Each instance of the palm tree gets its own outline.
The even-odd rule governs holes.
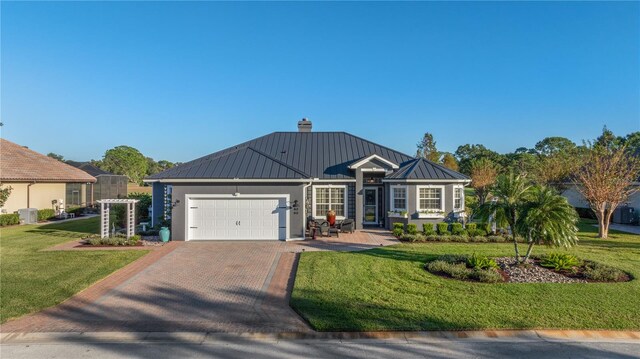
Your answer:
[[[578,238],[576,234],[578,229],[576,225],[578,218],[576,211],[567,201],[564,197],[560,196],[556,191],[548,187],[533,187],[531,191],[531,196],[521,209],[521,216],[516,226],[517,232],[527,239],[528,247],[526,254],[522,262],[526,262],[530,255],[533,247],[535,243],[542,243],[549,245],[569,247],[577,243]]]
[[[519,213],[530,196],[531,190],[531,183],[523,176],[512,173],[499,175],[492,190],[492,200],[481,205],[478,210],[479,216],[483,221],[487,221],[491,217],[498,223],[503,222],[509,226],[514,245],[516,262],[520,260],[518,245],[516,237],[518,232],[516,226],[519,219]]]

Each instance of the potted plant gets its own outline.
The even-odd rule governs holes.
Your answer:
[[[408,216],[408,212],[405,210],[394,210],[388,212],[388,217],[393,218],[407,218]]]
[[[418,212],[418,218],[444,218],[445,216],[445,212],[441,210],[438,210],[428,209],[426,210],[422,210]]]
[[[336,214],[334,210],[330,209],[329,210],[326,215],[326,218],[330,225],[330,226],[334,226],[335,224],[336,218]]]

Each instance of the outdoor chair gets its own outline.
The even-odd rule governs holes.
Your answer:
[[[346,219],[342,221],[339,227],[339,228],[341,232],[346,232],[353,233],[355,229],[355,224],[354,220],[350,219]]]

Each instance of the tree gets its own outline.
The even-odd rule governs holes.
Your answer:
[[[4,188],[0,188],[0,208],[4,207],[5,204],[9,197],[11,193],[13,188],[10,186],[8,186]]]
[[[454,154],[452,154],[448,152],[443,155],[442,160],[442,164],[446,167],[455,171],[459,171],[459,167],[457,161],[453,155]]]
[[[55,159],[59,161],[64,162],[64,156],[51,152],[46,155],[49,157]]]
[[[433,162],[439,162],[440,158],[440,154],[436,147],[436,143],[434,139],[432,134],[428,132],[424,134],[422,141],[417,144],[417,157],[424,158]]]
[[[635,155],[636,156],[640,156],[640,131],[639,131],[628,134],[625,138],[624,137],[623,143],[626,147],[628,152]]]
[[[471,187],[474,188],[476,196],[478,197],[478,204],[481,205],[485,203],[490,191],[496,180],[498,173],[498,167],[493,162],[486,158],[482,158],[473,161],[471,167],[471,172],[470,176],[472,180],[471,183]]]
[[[153,159],[149,157],[146,157],[147,163],[147,171],[146,175],[152,175],[161,172],[162,170],[158,163]]]
[[[491,192],[494,200],[485,203],[479,207],[478,211],[479,217],[485,221],[489,221],[491,217],[497,222],[504,222],[509,226],[514,246],[516,261],[520,261],[519,249],[517,239],[517,227],[520,217],[520,213],[531,195],[531,186],[524,176],[515,174],[512,172],[498,176],[496,183]]]
[[[125,175],[128,177],[130,182],[140,183],[147,172],[148,166],[147,159],[135,148],[127,146],[118,146],[108,150],[107,150],[101,162],[101,168],[116,174]]]
[[[161,160],[157,162],[157,163],[160,168],[161,171],[164,171],[171,168],[175,166],[176,164],[166,160]]]
[[[537,154],[545,156],[553,155],[562,152],[573,151],[577,145],[568,139],[563,137],[548,137],[536,143],[534,148]]]
[[[529,174],[534,172],[538,165],[539,160],[539,156],[535,155],[535,151],[527,150],[524,148],[519,148],[515,152],[502,155],[503,159],[502,163],[505,168],[511,171],[525,175],[529,175]]]
[[[551,188],[542,186],[537,186],[532,188],[529,201],[525,202],[521,210],[520,220],[516,223],[516,229],[518,233],[527,240],[528,248],[522,262],[526,262],[530,257],[534,244],[539,243],[543,243],[549,246],[558,246],[570,247],[578,242],[577,233],[578,229],[576,226],[578,219],[577,213],[564,197],[561,196]]]
[[[502,159],[501,155],[494,151],[488,149],[484,146],[480,144],[468,145],[470,144],[464,144],[466,145],[459,146],[455,152],[455,155],[458,161],[459,167],[461,172],[465,174],[470,175],[471,167],[471,162],[478,159],[485,158],[490,160],[494,163],[497,164],[501,163]]]
[[[633,182],[637,181],[640,175],[640,159],[627,151],[625,146],[610,146],[611,142],[599,141],[588,149],[581,167],[577,172],[575,179],[575,183],[579,191],[595,213],[599,223],[598,237],[603,239],[608,237],[609,224],[613,213],[616,208],[638,190],[638,186],[634,186]]]
[[[533,178],[538,184],[552,187],[560,193],[567,188],[567,186],[571,181],[571,176],[579,168],[581,159],[575,148],[570,150],[555,152],[545,156],[540,156],[532,172]]]

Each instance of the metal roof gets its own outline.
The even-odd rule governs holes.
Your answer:
[[[353,179],[356,173],[348,167],[358,160],[375,154],[400,165],[401,169],[416,161],[413,157],[361,138],[344,132],[275,132],[174,167],[163,172],[147,177],[148,180],[172,179],[310,179],[314,178],[325,179]],[[436,168],[418,173],[436,176],[423,178],[466,178],[466,177],[429,162],[428,166]]]
[[[447,168],[441,165],[422,158],[417,158],[405,164],[392,174],[386,177],[388,179],[396,179],[400,180],[411,179],[433,179],[446,180],[450,179],[453,180],[466,180],[470,178],[460,173]]]

